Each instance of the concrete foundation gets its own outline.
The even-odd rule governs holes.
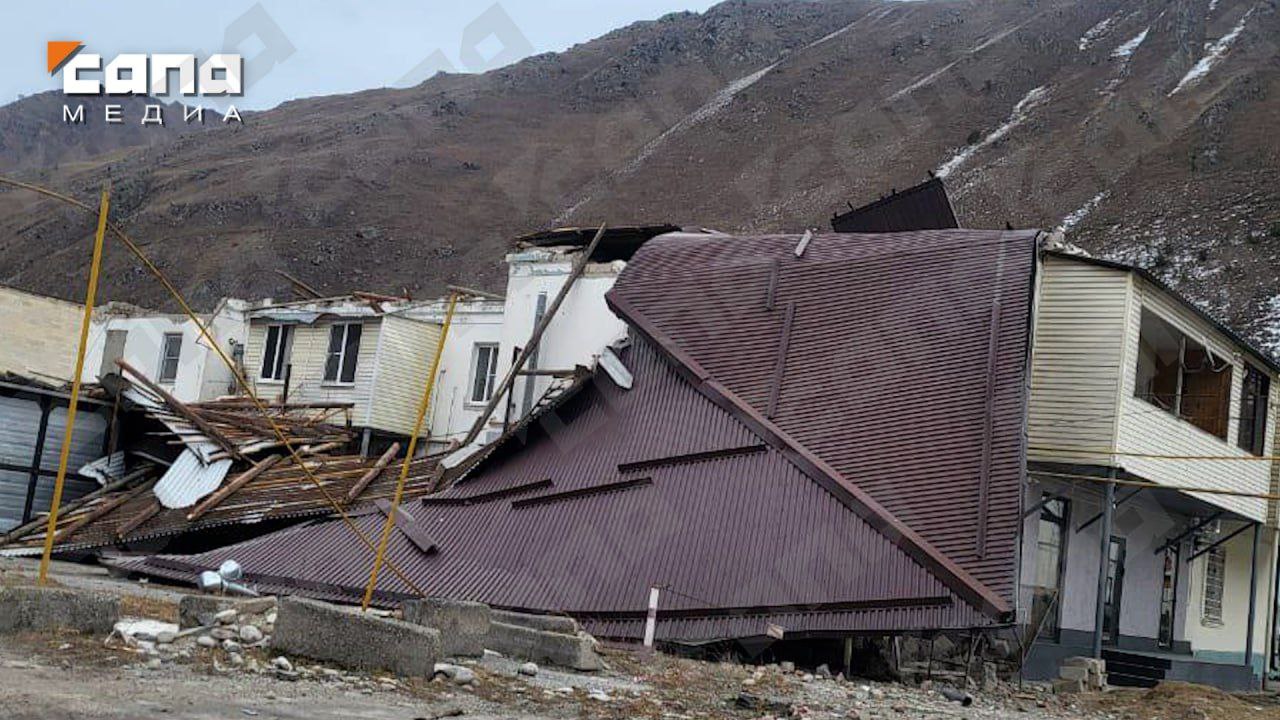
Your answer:
[[[602,670],[603,664],[595,650],[595,640],[589,635],[580,633],[572,634],[545,631],[503,622],[493,622],[485,642],[485,647],[511,656],[544,664],[556,665],[582,671]]]
[[[404,602],[402,609],[404,621],[436,629],[440,633],[442,653],[449,656],[482,656],[491,625],[490,608],[482,603],[435,598]]]
[[[541,615],[529,614],[500,610],[491,610],[491,621],[549,632],[561,633],[573,635],[580,631],[580,626],[573,618],[561,615]]]
[[[65,629],[91,634],[109,634],[120,616],[120,605],[117,597],[87,591],[45,587],[0,587],[0,634],[17,632]]]
[[[403,676],[431,677],[441,653],[441,635],[436,630],[407,622],[364,614],[355,609],[296,597],[287,597],[280,600],[272,647],[282,652],[334,663],[347,668],[369,671],[387,670]]]
[[[228,609],[236,609],[239,613],[252,615],[265,612],[276,606],[275,597],[255,598],[246,598],[211,595],[185,595],[179,602],[179,626],[183,629],[214,624],[214,615]]]

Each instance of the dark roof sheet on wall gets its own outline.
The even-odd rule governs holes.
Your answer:
[[[832,227],[837,233],[867,233],[904,232],[922,230],[956,229],[959,225],[942,180],[934,178],[900,192],[896,191],[871,203],[834,216],[831,221]]]
[[[622,391],[602,376],[531,428],[525,445],[491,455],[472,475],[446,492],[406,506],[414,524],[429,534],[439,550],[421,553],[405,534],[395,533],[388,553],[393,562],[429,594],[480,600],[498,607],[573,614],[601,636],[638,638],[642,633],[649,586],[662,586],[660,639],[689,642],[765,634],[767,623],[781,624],[789,633],[846,632],[969,627],[995,623],[899,546],[899,539],[878,531],[727,410],[702,395],[647,341],[640,339],[622,355],[636,378],[632,391]],[[248,579],[268,590],[300,592],[348,602],[359,598],[370,568],[371,555],[340,522],[327,522],[294,529],[202,555],[125,561],[130,570],[183,580],[232,557],[244,566]],[[413,594],[394,574],[384,572],[378,599],[387,606]],[[355,518],[365,533],[376,534],[383,520],[381,513]]]
[[[649,587],[663,587],[658,638],[689,643],[762,634],[770,622],[792,633],[841,633],[966,628],[1010,621],[1020,497],[1028,322],[1036,234],[964,232],[812,236],[798,258],[799,236],[742,237],[674,234],[652,239],[639,250],[607,299],[633,329],[631,346],[619,352],[635,379],[626,392],[600,374],[505,440],[448,491],[409,503],[410,525],[394,535],[388,557],[427,593],[482,601],[502,608],[573,614],[602,637],[640,637]],[[372,561],[369,550],[340,523],[325,521],[201,555],[122,561],[130,570],[183,579],[233,557],[262,588],[353,601],[360,596]],[[411,595],[411,588],[386,572],[377,599],[387,606]],[[380,512],[355,519],[370,536],[382,525]],[[413,537],[430,537],[429,553]]]
[[[654,339],[694,375],[715,382],[735,401],[775,426],[794,444],[869,496],[936,551],[1011,604],[1016,587],[1015,548],[1020,513],[1030,308],[1037,236],[1035,232],[927,231],[897,234],[813,236],[797,258],[798,236],[737,237],[673,234],[654,239],[634,258],[609,295],[611,306],[631,324]]]

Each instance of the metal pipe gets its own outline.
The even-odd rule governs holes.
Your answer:
[[[1116,469],[1112,467],[1109,471],[1109,480],[1105,487],[1100,546],[1100,555],[1098,567],[1097,592],[1095,606],[1095,623],[1092,646],[1092,657],[1101,659],[1103,638],[1103,627],[1105,620],[1106,589],[1109,564],[1109,553],[1114,511]]]
[[[102,188],[98,221],[94,242],[83,314],[79,337],[75,367],[65,424],[58,471],[55,481],[43,551],[39,571],[39,585],[47,585],[49,567],[57,528],[57,523],[73,437],[73,433],[81,388],[81,381],[100,272],[109,206],[109,183]]]

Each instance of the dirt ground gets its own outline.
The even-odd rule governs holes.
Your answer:
[[[937,687],[817,677],[803,669],[787,671],[777,666],[753,666],[606,650],[607,671],[586,674],[541,667],[533,678],[519,674],[520,661],[488,652],[483,659],[455,661],[475,673],[471,684],[355,673],[290,657],[294,672],[280,673],[271,667],[276,656],[266,648],[245,649],[235,666],[224,649],[189,646],[181,652],[162,652],[113,639],[54,632],[0,637],[0,716],[6,720],[164,718],[199,720],[216,718],[413,720],[451,717],[502,720],[561,720],[591,718],[662,720],[793,718],[875,720],[953,718],[960,720],[1057,720],[1084,718],[1099,720],[1232,720],[1245,717],[1280,720],[1280,702],[1273,696],[1235,696],[1206,687],[1170,683],[1150,691],[1116,690],[1093,695],[1055,696],[1039,685],[1005,685],[974,695],[971,707],[948,701]],[[58,583],[120,592],[126,615],[173,622],[178,594],[171,588],[151,587],[112,579],[80,566],[59,566],[55,573]],[[30,581],[29,567],[3,560],[0,564],[0,584],[24,584]]]

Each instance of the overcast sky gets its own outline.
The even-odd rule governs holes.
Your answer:
[[[340,2],[329,0],[203,0],[174,2],[167,0],[47,0],[43,2],[6,2],[0,27],[0,105],[20,96],[61,87],[60,76],[50,77],[44,67],[47,40],[77,40],[106,59],[123,52],[195,52],[200,59],[215,51],[239,52],[245,57],[246,92],[237,105],[250,109],[264,109],[294,98],[389,86],[415,85],[438,69],[484,71],[534,53],[561,50],[627,24],[681,10],[703,11],[715,3],[710,0],[503,0],[499,3],[448,1],[373,0]]]

